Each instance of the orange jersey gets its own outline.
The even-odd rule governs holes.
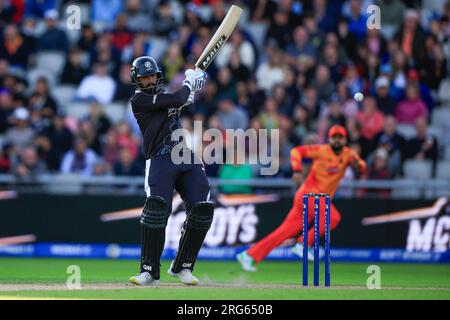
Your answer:
[[[302,158],[311,158],[313,162],[310,172],[301,188],[306,192],[322,193],[326,193],[333,196],[348,166],[356,160],[363,172],[366,168],[366,164],[355,151],[345,146],[343,150],[339,155],[336,155],[328,144],[323,145],[306,145],[296,147],[291,150],[291,164],[294,171],[301,172],[302,168]]]

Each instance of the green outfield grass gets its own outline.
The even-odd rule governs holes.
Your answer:
[[[165,273],[170,261],[162,261],[161,285],[157,288],[127,286],[127,278],[137,272],[138,261],[120,260],[49,259],[11,258],[0,258],[0,298],[18,298],[23,297],[101,299],[265,299],[273,300],[278,299],[450,299],[450,265],[398,264],[378,264],[381,269],[381,290],[369,290],[365,287],[368,276],[366,272],[369,263],[333,263],[331,271],[332,288],[301,288],[301,262],[264,262],[258,266],[258,273],[244,273],[236,262],[218,262],[198,261],[195,272],[202,282],[199,287],[188,287],[177,284],[176,280]],[[81,269],[82,290],[62,290],[68,276],[66,270],[69,265],[78,265]],[[312,265],[310,265],[310,280],[312,280]],[[323,264],[321,271],[323,276]]]

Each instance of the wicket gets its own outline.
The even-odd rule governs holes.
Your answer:
[[[319,234],[320,230],[320,197],[325,199],[325,245],[324,249],[325,281],[325,286],[329,287],[331,282],[330,273],[330,264],[331,260],[330,255],[330,251],[331,247],[330,242],[330,195],[322,193],[318,194],[313,193],[303,194],[302,231],[303,229],[303,259],[302,263],[303,269],[303,286],[308,286],[308,228],[309,224],[308,215],[308,203],[310,197],[314,198],[314,243],[313,247],[314,253],[314,286],[319,286],[319,250],[320,238]]]

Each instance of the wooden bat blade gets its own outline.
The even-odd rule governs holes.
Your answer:
[[[216,31],[208,44],[195,64],[196,68],[203,70],[206,70],[207,68],[217,55],[224,45],[232,33],[238,23],[243,10],[239,7],[235,5],[232,5],[227,14],[220,25]]]

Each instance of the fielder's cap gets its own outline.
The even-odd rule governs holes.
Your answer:
[[[385,76],[381,76],[376,79],[376,83],[375,84],[376,88],[387,87],[389,87],[390,83],[389,78]]]
[[[347,133],[345,128],[343,126],[339,125],[334,125],[329,129],[328,136],[329,138],[334,136],[338,134],[343,136],[346,137],[347,137]]]
[[[57,20],[59,16],[59,14],[57,10],[55,9],[49,9],[51,10],[47,10],[44,14],[44,18],[47,19],[52,19]]]

